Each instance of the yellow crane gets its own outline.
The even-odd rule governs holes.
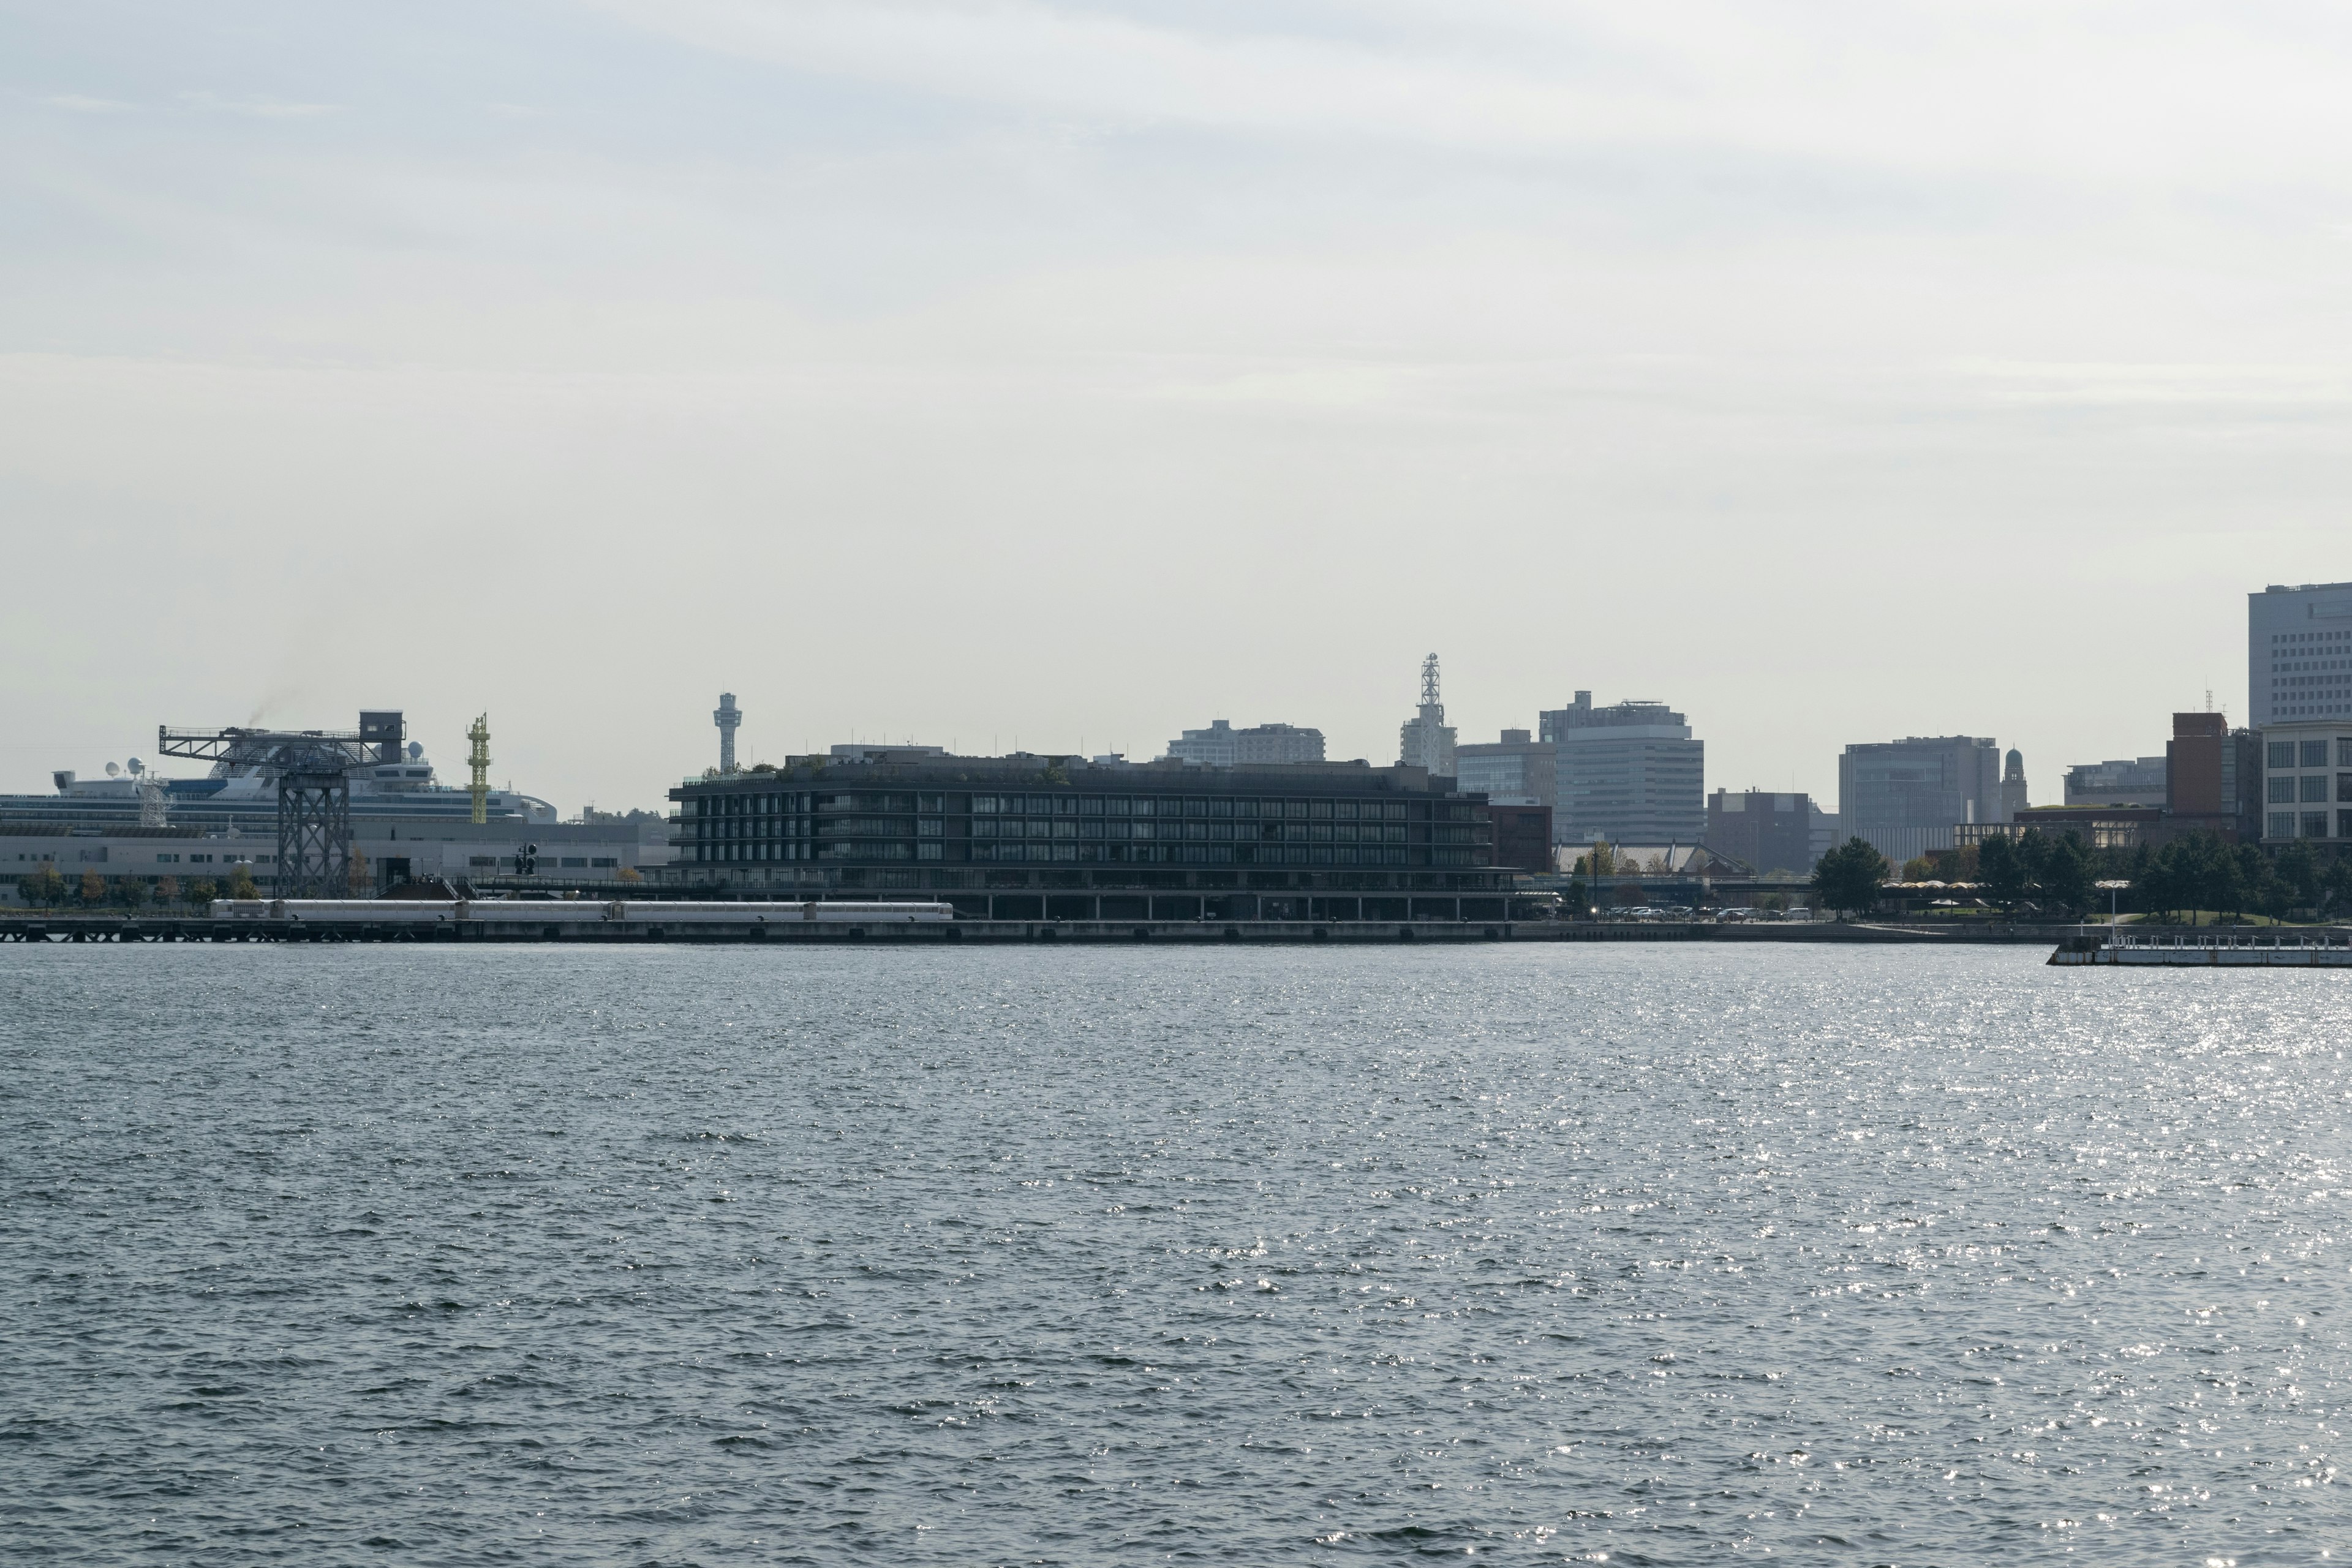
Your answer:
[[[467,733],[471,745],[469,759],[471,776],[469,790],[471,800],[471,821],[478,826],[487,823],[487,801],[489,788],[487,771],[491,760],[488,749],[489,736],[486,713],[478,717]]]

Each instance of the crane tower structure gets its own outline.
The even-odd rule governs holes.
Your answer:
[[[404,716],[397,711],[362,711],[357,731],[276,731],[239,727],[203,730],[158,727],[159,755],[212,762],[216,772],[245,767],[275,778],[278,784],[278,841],[272,884],[278,898],[338,898],[349,895],[352,864],[349,772],[353,767],[397,760],[404,735]]]

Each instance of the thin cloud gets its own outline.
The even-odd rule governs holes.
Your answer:
[[[295,101],[259,97],[230,98],[206,91],[180,93],[180,101],[194,109],[265,119],[301,119],[334,112],[340,105]]]
[[[1076,117],[1116,128],[1171,124],[1219,131],[1400,141],[1521,154],[1661,144],[1895,166],[2242,179],[2250,157],[2272,175],[2326,173],[2352,121],[2342,82],[2352,56],[2352,26],[2318,29],[2257,7],[2226,16],[2011,3],[1828,5],[1802,14],[1711,0],[1656,0],[1641,7],[1601,4],[1390,5],[1371,14],[1386,26],[1348,33],[1281,29],[1278,5],[1243,26],[1141,20],[1108,5],[1004,0],[585,0],[642,29],[712,51],[1041,116]]]
[[[104,114],[128,112],[135,110],[139,106],[126,101],[76,94],[56,94],[44,97],[41,101],[50,106],[79,113]]]

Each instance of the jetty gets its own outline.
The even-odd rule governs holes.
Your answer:
[[[2352,969],[2352,928],[2203,928],[2181,931],[2123,929],[2079,935],[2060,945],[2047,962],[2055,966],[2271,967]]]

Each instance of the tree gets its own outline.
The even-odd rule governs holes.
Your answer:
[[[133,877],[117,879],[116,892],[121,901],[129,909],[137,909],[146,901],[150,888],[143,879]]]
[[[2245,881],[2243,867],[2238,856],[2227,846],[2216,842],[2203,858],[2202,903],[2215,911],[2217,919],[2224,913],[2241,910],[2244,903]]]
[[[2324,871],[2318,858],[2306,841],[2297,840],[2289,844],[2279,855],[2272,868],[2284,893],[2284,903],[2286,909],[2317,910],[2322,900]]]
[[[66,895],[66,885],[54,865],[45,862],[37,867],[34,872],[19,879],[20,895],[29,903],[53,906],[62,902]]]
[[[1979,848],[1979,879],[1993,900],[2007,910],[2023,895],[2027,883],[2027,874],[2016,843],[2006,835],[1992,835],[1984,839]]]
[[[182,893],[177,877],[167,875],[159,879],[154,889],[154,896],[159,905],[177,902]]]
[[[1905,862],[1901,871],[1901,879],[1907,883],[1923,882],[1937,878],[1939,868],[1938,862],[1923,854]]]
[[[622,867],[617,871],[615,880],[625,883],[635,883],[643,881],[642,874],[634,867]]]
[[[1856,837],[1825,853],[1814,870],[1811,886],[1824,905],[1843,913],[1871,910],[1875,905],[1889,868],[1885,858],[1864,839]]]
[[[219,895],[216,886],[212,880],[205,879],[195,879],[185,884],[184,896],[190,904],[202,908],[206,907]]]
[[[86,868],[81,875],[79,890],[81,902],[87,907],[94,907],[104,901],[106,891],[104,879],[93,868]]]
[[[2040,880],[2047,898],[2069,912],[2078,914],[2089,905],[2094,893],[2094,867],[2091,856],[2074,832],[2069,831],[2063,837],[2051,840],[2044,850]]]
[[[363,896],[370,889],[369,863],[365,855],[355,847],[351,852],[347,873],[347,886],[352,897]]]
[[[2352,856],[2338,851],[2328,862],[2322,878],[2323,911],[2352,906]]]
[[[249,866],[239,862],[231,868],[226,897],[235,900],[253,900],[258,897],[258,891],[252,877]]]
[[[2053,840],[2037,827],[2028,827],[2016,840],[2016,858],[2022,876],[2022,893],[2028,897],[2042,892]]]

